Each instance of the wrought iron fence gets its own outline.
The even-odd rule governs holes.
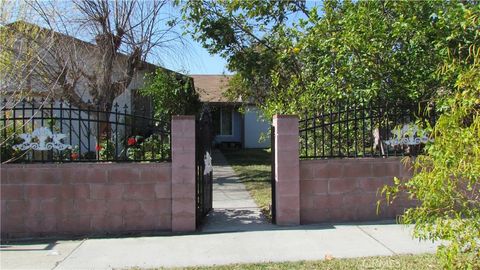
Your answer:
[[[208,108],[204,108],[198,116],[196,120],[196,196],[196,222],[198,227],[203,220],[204,217],[212,210],[213,194],[213,168],[211,163],[212,157],[213,129],[212,116],[210,111]]]
[[[326,105],[317,110],[306,112],[299,120],[301,159],[361,157],[384,157],[393,156],[416,155],[422,151],[426,142],[431,141],[427,134],[435,122],[436,118],[434,105],[418,104],[414,105],[396,104],[377,104],[358,105],[345,102]]]
[[[83,109],[77,108],[65,101],[25,100],[15,103],[4,100],[2,103],[0,119],[0,140],[1,154],[0,159],[2,163],[60,162],[138,162],[147,161],[152,162],[169,161],[171,157],[171,129],[170,122],[131,113],[127,105],[121,106],[115,103],[110,111],[100,110],[97,106],[90,105]]]

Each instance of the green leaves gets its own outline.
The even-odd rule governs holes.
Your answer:
[[[169,122],[171,115],[194,114],[199,110],[200,104],[198,93],[194,90],[192,82],[188,77],[183,77],[175,73],[158,68],[153,75],[152,73],[146,76],[146,83],[140,91],[142,95],[149,96],[152,98],[154,107],[155,117]]]
[[[400,100],[407,102],[416,102],[432,99],[443,85],[453,85],[453,80],[439,78],[436,71],[444,56],[440,51],[448,45],[447,37],[455,32],[454,38],[464,35],[451,27],[445,14],[458,5],[454,2],[428,1],[357,1],[326,1],[320,10],[315,6],[308,9],[304,2],[288,1],[189,1],[183,8],[183,13],[189,23],[191,34],[212,53],[219,53],[228,60],[229,69],[239,74],[247,84],[247,91],[241,91],[242,98],[252,100],[258,104],[268,116],[278,113],[303,111],[327,100],[334,100],[348,98],[362,102],[374,99],[384,102]]]
[[[447,77],[451,81],[444,83],[444,87],[453,87],[449,95],[437,97],[443,105],[443,113],[434,127],[435,142],[427,148],[427,155],[418,157],[414,164],[415,176],[404,184],[396,182],[394,186],[384,188],[385,194],[390,198],[400,190],[404,190],[412,197],[418,199],[421,203],[418,207],[409,209],[403,217],[404,222],[415,223],[415,234],[427,239],[444,239],[450,243],[438,251],[445,269],[480,269],[480,254],[480,69],[479,65],[480,57],[476,50],[480,45],[480,36],[472,33],[478,32],[478,18],[480,18],[480,5],[456,5],[446,12],[438,12],[438,24],[443,29],[448,29],[444,39],[438,41],[437,47],[445,46],[438,51],[443,60],[440,64],[439,75]]]

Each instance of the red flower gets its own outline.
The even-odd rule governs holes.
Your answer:
[[[103,149],[103,147],[102,146],[97,144],[95,148],[97,152]]]
[[[136,139],[133,137],[132,137],[127,140],[127,144],[130,146],[132,146],[136,144]]]
[[[71,156],[72,161],[73,160],[77,160],[79,158],[79,154],[77,153],[72,153]]]

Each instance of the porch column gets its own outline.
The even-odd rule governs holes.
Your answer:
[[[299,160],[299,138],[298,117],[290,115],[275,115],[273,119],[273,124],[275,128],[275,154],[274,152],[275,168],[276,196],[276,223],[279,225],[300,225],[300,183]]]
[[[196,227],[195,173],[195,157],[196,153],[195,148],[195,116],[172,116],[171,131],[172,163],[172,231],[177,232],[184,232],[195,231]]]

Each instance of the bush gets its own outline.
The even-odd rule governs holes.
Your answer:
[[[127,144],[128,146],[127,151],[127,155],[128,159],[133,160],[150,160],[161,159],[161,157],[166,157],[170,150],[170,146],[168,138],[164,138],[160,135],[152,135],[146,139],[141,136],[134,136],[127,139]]]
[[[447,240],[448,244],[438,249],[438,254],[445,268],[450,269],[480,269],[480,37],[478,28],[480,15],[480,6],[469,8],[459,4],[458,14],[444,20],[458,29],[458,35],[453,34],[449,38],[452,43],[457,42],[453,49],[448,51],[448,57],[441,69],[441,74],[448,77],[456,76],[457,93],[442,100],[444,111],[435,125],[433,134],[435,141],[427,147],[427,155],[419,156],[414,162],[414,174],[413,178],[403,183],[395,178],[395,185],[383,188],[389,200],[393,200],[401,191],[405,191],[412,199],[418,199],[421,204],[415,208],[408,209],[401,218],[402,223],[415,223],[414,235],[423,239],[438,240]],[[465,31],[473,31],[477,31],[477,36],[471,40],[457,39]]]

